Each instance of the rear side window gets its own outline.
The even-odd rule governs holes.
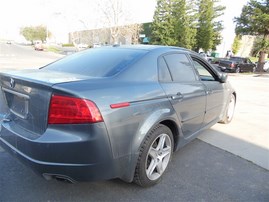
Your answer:
[[[159,81],[162,82],[170,82],[172,81],[171,76],[166,63],[163,57],[161,57],[158,59],[158,63],[159,77]]]
[[[185,54],[181,54],[175,53],[177,54],[172,54],[164,56],[166,62],[170,70],[173,81],[178,82],[186,82],[195,81],[196,79],[196,77],[191,63],[188,58]]]
[[[95,77],[107,77],[112,76],[123,70],[123,69],[137,60],[147,53],[147,51],[143,50],[126,49],[114,48],[96,48],[77,53],[57,61],[46,66],[43,69],[63,72],[83,75]]]

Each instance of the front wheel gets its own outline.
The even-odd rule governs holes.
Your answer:
[[[137,184],[143,187],[151,186],[159,182],[165,171],[168,165],[172,155],[174,146],[173,135],[170,129],[166,125],[159,124],[153,129],[149,132],[141,147],[135,172],[134,181]]]
[[[220,122],[221,123],[227,124],[231,122],[232,121],[235,109],[236,99],[234,94],[232,94],[230,100],[230,101],[226,110],[225,114],[223,118]]]

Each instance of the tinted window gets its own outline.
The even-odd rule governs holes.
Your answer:
[[[237,57],[230,57],[230,59],[228,60],[232,61],[243,62],[243,58]]]
[[[95,48],[97,49],[92,49],[74,54],[63,59],[59,60],[44,67],[44,69],[49,70],[64,72],[85,75],[95,77],[107,77],[112,76],[124,69],[124,68],[138,59],[144,55],[148,51],[142,50],[123,49],[117,48]]]
[[[191,63],[185,54],[171,54],[165,56],[165,60],[167,63],[171,73],[173,81],[182,82],[195,81],[196,79],[194,72],[192,68],[192,64]]]
[[[159,75],[159,81],[162,82],[170,82],[172,81],[171,76],[166,63],[163,57],[160,57],[158,61]]]

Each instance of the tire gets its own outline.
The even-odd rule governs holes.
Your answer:
[[[236,73],[240,73],[241,72],[240,67],[236,67],[235,72]]]
[[[134,177],[134,182],[140,186],[145,187],[153,186],[158,183],[161,179],[171,159],[173,152],[174,144],[173,135],[171,131],[166,125],[159,124],[149,132],[146,137],[140,149]]]
[[[225,112],[225,114],[223,118],[220,122],[220,123],[227,124],[231,122],[232,121],[235,109],[236,99],[234,94],[231,94],[231,97],[227,108]]]

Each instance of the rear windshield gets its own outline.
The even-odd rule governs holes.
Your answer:
[[[232,57],[228,60],[233,61],[241,62],[245,59],[236,57]]]
[[[46,70],[50,70],[68,73],[77,74],[94,77],[109,77],[114,75],[121,71],[129,65],[137,60],[148,52],[144,50],[131,49],[109,48],[94,48],[89,50],[84,51],[68,56],[62,59],[48,65],[42,68],[42,69]]]

